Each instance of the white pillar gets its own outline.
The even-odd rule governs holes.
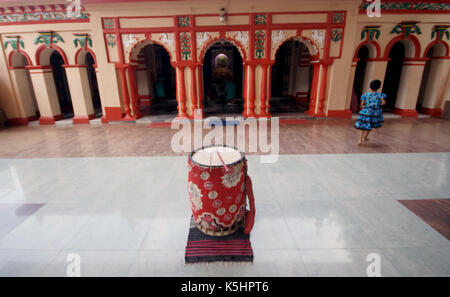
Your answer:
[[[430,71],[425,89],[424,95],[424,99],[422,103],[422,108],[421,112],[432,115],[440,116],[442,114],[443,106],[445,101],[445,97],[447,89],[447,84],[448,76],[450,68],[450,59],[441,59],[437,58],[431,60]]]
[[[28,70],[24,67],[19,67],[15,68],[11,68],[10,71],[12,82],[18,98],[19,108],[21,113],[21,117],[26,118],[31,118],[35,116],[37,108],[36,101],[30,77]]]
[[[26,68],[29,69],[32,83],[40,113],[40,118],[39,120],[41,124],[54,124],[55,121],[62,119],[61,111],[60,109],[57,90],[55,85],[52,68],[51,66],[32,66]]]
[[[416,106],[419,95],[422,77],[425,66],[425,61],[421,60],[411,59],[406,58],[404,62],[402,70],[400,82],[394,112],[403,116],[409,117],[413,117],[417,116]]]
[[[89,77],[87,71],[87,66],[83,65],[76,65],[72,66],[65,66],[66,75],[68,80],[69,88],[74,112],[73,123],[76,124],[89,123],[89,120],[95,117],[93,106],[92,94],[89,81]]]

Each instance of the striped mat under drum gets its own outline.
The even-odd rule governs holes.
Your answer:
[[[191,218],[190,228],[185,255],[185,263],[214,262],[218,261],[227,262],[253,262],[253,252],[250,240],[250,236],[245,234],[242,228],[230,235],[222,237],[215,237],[206,235],[199,231],[192,217]]]

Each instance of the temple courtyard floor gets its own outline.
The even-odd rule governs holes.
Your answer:
[[[374,260],[379,264],[378,271],[381,276],[450,276],[450,121],[426,117],[411,119],[388,117],[383,127],[370,136],[370,141],[363,146],[357,146],[358,134],[351,119],[303,119],[279,125],[280,155],[277,162],[269,164],[261,163],[258,153],[248,154],[249,174],[252,178],[256,202],[256,220],[250,238],[254,253],[254,263],[227,263],[185,264],[184,257],[191,213],[187,190],[187,155],[173,152],[170,145],[172,136],[177,132],[166,126],[148,127],[148,123],[125,123],[12,127],[0,131],[0,276],[66,276],[74,254],[79,257],[82,276],[367,276],[372,271]]]

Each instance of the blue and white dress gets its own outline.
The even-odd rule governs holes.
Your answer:
[[[370,130],[381,127],[384,120],[381,104],[382,99],[386,99],[387,95],[383,93],[377,92],[368,92],[361,96],[361,101],[365,102],[363,109],[359,113],[358,119],[354,125],[356,129],[371,131]]]

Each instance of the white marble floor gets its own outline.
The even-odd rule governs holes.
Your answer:
[[[450,153],[416,154],[282,155],[276,164],[261,164],[257,156],[249,156],[249,173],[253,179],[257,213],[255,225],[251,238],[254,254],[254,264],[233,263],[184,264],[184,250],[187,240],[190,212],[187,195],[187,157],[29,159],[0,159],[0,220],[1,224],[0,233],[0,276],[65,276],[69,263],[68,256],[76,253],[80,258],[81,276],[365,276],[369,265],[368,254],[379,254],[381,276],[450,276],[450,245],[448,240],[397,201],[401,199],[425,199],[450,198]]]

